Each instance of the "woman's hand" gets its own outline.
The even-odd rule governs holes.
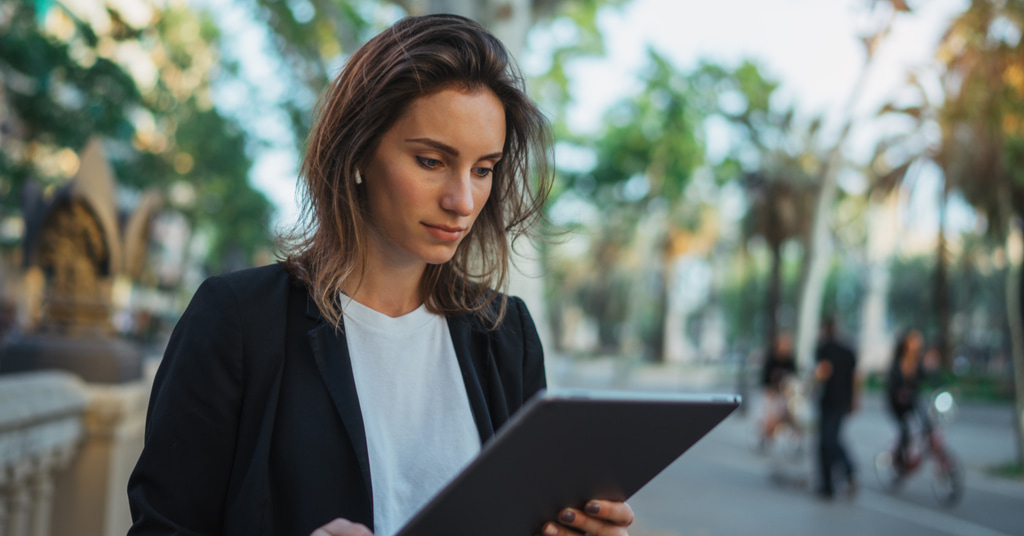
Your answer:
[[[626,529],[634,522],[634,516],[632,510],[625,502],[602,501],[594,500],[587,503],[583,510],[568,508],[561,511],[558,518],[558,523],[550,522],[543,525],[541,535],[546,536],[577,536],[582,533],[591,536],[628,536]]]
[[[351,522],[342,518],[338,518],[315,530],[310,536],[373,536],[373,533],[365,526],[361,524]]]

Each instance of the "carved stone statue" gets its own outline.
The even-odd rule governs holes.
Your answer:
[[[85,202],[79,199],[70,198],[56,203],[40,234],[35,257],[35,261],[47,276],[48,288],[43,311],[43,329],[73,334],[109,331],[110,297],[110,255],[98,220]]]
[[[94,140],[82,151],[80,171],[71,182],[59,189],[34,221],[26,222],[26,264],[31,272],[44,274],[38,326],[29,326],[24,334],[10,338],[0,350],[0,373],[49,368],[58,368],[75,372],[88,381],[109,383],[132,380],[141,376],[141,353],[135,345],[113,336],[110,319],[112,278],[123,271],[122,248],[114,194],[114,179],[99,142]]]

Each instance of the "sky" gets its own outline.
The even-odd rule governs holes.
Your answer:
[[[584,62],[573,71],[578,81],[575,94],[580,104],[577,118],[582,126],[597,118],[586,110],[604,108],[615,99],[631,92],[638,85],[631,73],[643,62],[645,48],[649,45],[670,57],[681,69],[693,68],[702,57],[733,65],[750,58],[764,67],[768,75],[780,80],[783,98],[797,103],[804,112],[824,112],[836,120],[841,114],[865,59],[858,36],[868,25],[867,0],[722,0],[701,3],[671,0],[635,0],[621,10],[606,9],[599,20],[605,36],[609,58]],[[963,0],[929,0],[910,16],[902,15],[895,18],[893,31],[880,50],[858,113],[872,113],[879,103],[903,83],[905,70],[928,62],[944,25],[967,5]]]
[[[570,67],[571,90],[575,103],[569,114],[570,127],[579,132],[596,131],[605,108],[639,88],[638,74],[649,46],[670,58],[681,69],[693,68],[702,58],[733,66],[745,59],[756,61],[767,75],[780,81],[779,105],[795,104],[800,116],[823,115],[826,127],[836,133],[849,114],[847,103],[864,62],[864,52],[858,36],[873,22],[865,0],[718,0],[712,3],[682,0],[633,0],[621,8],[605,8],[598,17],[608,56],[578,61]],[[921,0],[912,15],[899,14],[868,75],[865,89],[853,106],[853,116],[868,119],[905,84],[907,70],[927,65],[945,24],[968,5],[966,0]],[[227,0],[205,0],[217,11],[227,34],[233,36],[226,54],[238,56],[244,77],[258,81],[255,94],[238,84],[218,88],[217,102],[225,107],[265,109],[289,90],[275,74],[280,68],[266,53],[270,46],[264,30],[246,20],[245,9]],[[277,223],[289,224],[297,215],[294,190],[298,158],[289,147],[262,147],[257,153],[252,180],[278,207]],[[917,178],[907,210],[914,225],[938,228],[934,207],[942,184],[935,171],[926,169]],[[846,148],[850,157],[865,159],[884,132],[874,125],[855,130]],[[532,34],[521,62],[527,72],[543,67],[545,44],[561,36]],[[262,113],[250,120],[266,137],[287,137],[287,125],[272,113]],[[712,159],[728,144],[727,134],[713,129],[708,132],[708,152]],[[953,208],[951,225],[971,227],[975,218],[966,207]],[[840,185],[854,191],[864,186],[848,175]],[[383,11],[379,16],[386,18],[395,14]]]

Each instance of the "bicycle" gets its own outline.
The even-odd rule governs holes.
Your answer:
[[[759,452],[766,455],[773,452],[786,458],[796,460],[801,458],[805,452],[805,442],[808,417],[807,401],[808,393],[807,381],[794,374],[787,374],[780,382],[779,389],[775,398],[765,401],[765,412],[764,419],[774,421],[768,427],[770,431],[766,436],[763,432],[765,423],[758,423],[758,430],[761,434],[758,447]]]
[[[898,445],[879,453],[875,459],[875,467],[876,475],[883,489],[890,493],[897,493],[905,481],[924,465],[926,461],[930,461],[932,468],[932,486],[933,494],[940,504],[946,507],[952,507],[960,501],[964,492],[964,477],[962,465],[957,457],[945,444],[939,423],[948,420],[955,408],[952,395],[949,391],[941,390],[933,394],[928,413],[939,416],[931,419],[933,424],[929,429],[924,429],[912,435],[911,444],[907,450],[906,460],[900,462],[898,454]]]

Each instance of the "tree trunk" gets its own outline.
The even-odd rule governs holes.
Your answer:
[[[813,365],[813,357],[821,315],[821,309],[832,250],[832,245],[830,228],[832,208],[837,194],[836,176],[841,163],[842,145],[851,126],[848,121],[821,174],[820,187],[812,227],[805,253],[806,268],[799,295],[797,334],[797,365],[800,370],[809,370]]]
[[[674,293],[674,259],[669,243],[668,232],[663,231],[665,235],[660,244],[660,273],[656,274],[657,279],[660,283],[660,288],[655,289],[654,299],[656,311],[656,321],[654,332],[651,336],[652,354],[657,362],[668,362],[666,339],[670,330],[679,329],[678,325],[670,325],[670,298]]]
[[[890,262],[899,240],[899,234],[892,231],[900,228],[899,209],[900,195],[897,189],[879,201],[870,197],[865,219],[868,225],[868,233],[864,255],[866,260],[866,266],[863,273],[864,297],[860,314],[860,331],[858,343],[859,363],[866,370],[884,370],[892,358],[891,336],[886,325],[888,301],[887,299],[890,286]]]
[[[1015,394],[1015,416],[1014,420],[1017,443],[1017,462],[1024,464],[1024,313],[1021,292],[1024,287],[1022,280],[1024,274],[1021,270],[1021,259],[1024,254],[1024,241],[1020,227],[1014,216],[1008,220],[1008,227],[1006,248],[1008,261],[1006,276],[1006,296],[1007,316],[1011,341]]]
[[[821,314],[821,307],[831,254],[830,224],[832,208],[837,194],[836,178],[842,163],[843,146],[854,122],[854,107],[865,87],[875,51],[886,36],[898,11],[893,9],[880,29],[866,41],[868,45],[865,62],[852,89],[845,107],[846,123],[820,173],[820,188],[810,235],[807,241],[805,253],[806,269],[799,292],[796,358],[799,367],[807,369],[812,365],[813,355]]]
[[[765,306],[766,334],[766,351],[770,351],[773,347],[776,338],[778,334],[778,312],[781,300],[782,274],[782,244],[774,241],[770,244],[771,258],[771,265]]]
[[[937,348],[940,353],[942,370],[948,373],[952,371],[952,349],[950,333],[950,325],[951,319],[948,278],[948,263],[947,244],[945,232],[945,225],[950,187],[949,180],[945,180],[939,208],[939,224],[933,292],[937,327]]]

